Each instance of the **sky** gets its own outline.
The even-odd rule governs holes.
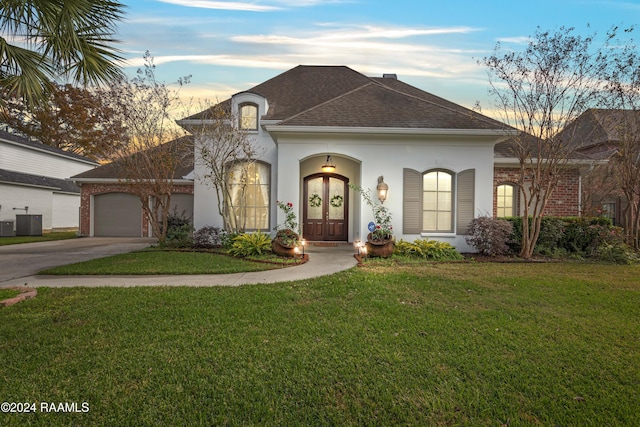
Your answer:
[[[469,108],[478,103],[484,112],[492,107],[487,72],[477,61],[491,54],[498,41],[503,49],[523,49],[529,36],[533,35],[538,27],[544,30],[556,30],[562,27],[575,27],[577,33],[603,35],[613,26],[625,27],[640,22],[640,0],[535,0],[485,1],[477,0],[144,0],[120,0],[127,6],[125,19],[118,25],[119,47],[127,60],[125,71],[132,76],[142,64],[142,56],[147,49],[154,58],[158,80],[171,85],[183,76],[191,75],[191,83],[181,88],[181,95],[203,101],[223,100],[298,65],[345,65],[368,76],[381,76],[385,73],[394,73],[402,81]]]

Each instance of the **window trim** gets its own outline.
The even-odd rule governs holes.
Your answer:
[[[238,105],[238,126],[240,130],[251,132],[257,132],[259,127],[259,107],[256,103],[250,102],[244,102]],[[253,107],[255,114],[255,127],[244,127],[244,122],[243,109],[246,107]]]
[[[239,160],[228,163],[225,167],[225,174],[228,174],[236,165],[246,163],[262,165],[266,167],[266,183],[261,185],[267,185],[267,203],[265,207],[267,214],[267,224],[266,228],[247,228],[242,231],[248,232],[263,231],[271,229],[271,223],[272,219],[271,210],[272,205],[271,184],[271,179],[272,165],[264,161],[247,159],[245,160]],[[234,207],[231,203],[231,199],[225,200],[225,209],[233,209]],[[231,181],[226,182],[228,194],[231,197],[231,192],[229,188]],[[257,206],[251,206],[254,208]]]
[[[465,234],[468,229],[467,219],[469,223],[475,216],[476,180],[476,168],[470,168],[456,172],[452,170],[443,168],[432,168],[421,172],[410,168],[403,168],[402,215],[403,234],[411,235],[452,237]],[[442,171],[452,176],[452,209],[451,213],[452,223],[452,229],[447,231],[439,230],[428,231],[423,228],[423,199],[424,191],[423,187],[424,175],[436,171]]]
[[[422,173],[422,184],[421,193],[422,197],[421,216],[422,216],[421,233],[427,233],[431,235],[435,234],[455,234],[455,229],[456,225],[455,221],[456,217],[457,178],[457,174],[447,169],[436,168],[428,170]],[[432,173],[445,173],[450,177],[451,183],[451,188],[450,192],[451,200],[450,199],[451,207],[449,216],[450,222],[450,228],[446,230],[437,229],[429,230],[425,228],[424,219],[424,215],[427,210],[424,207],[424,196],[425,192],[424,185],[424,180],[425,176]],[[435,210],[429,210],[429,212],[447,212],[445,211]],[[436,198],[440,191],[436,190]],[[437,218],[436,223],[437,225]]]
[[[517,184],[510,182],[504,182],[499,184],[495,187],[496,207],[496,218],[500,218],[517,217],[519,214],[519,187]],[[512,198],[511,215],[501,216],[499,214],[499,209],[504,209],[504,207],[501,208],[499,205],[499,188],[505,186],[512,187]]]

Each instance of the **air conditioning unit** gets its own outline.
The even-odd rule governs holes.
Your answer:
[[[30,215],[16,215],[16,236],[42,236],[42,215]]]
[[[0,237],[13,237],[14,235],[14,221],[0,221]]]

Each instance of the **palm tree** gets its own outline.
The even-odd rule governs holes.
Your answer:
[[[116,1],[106,0],[3,0],[0,10],[0,88],[6,96],[23,97],[27,105],[35,105],[46,99],[50,80],[62,78],[72,82],[84,84],[97,84],[109,81],[122,75],[118,62],[122,60],[119,50],[112,45],[118,42],[114,37],[116,24],[123,16],[124,5]],[[0,98],[0,108],[4,107],[5,100]]]

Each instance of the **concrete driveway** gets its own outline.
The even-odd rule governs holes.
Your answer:
[[[0,246],[0,288],[6,282],[11,280],[34,275],[39,271],[47,268],[74,263],[121,253],[129,252],[145,248],[154,243],[156,239],[144,238],[120,238],[98,237],[85,237],[74,239]]]

